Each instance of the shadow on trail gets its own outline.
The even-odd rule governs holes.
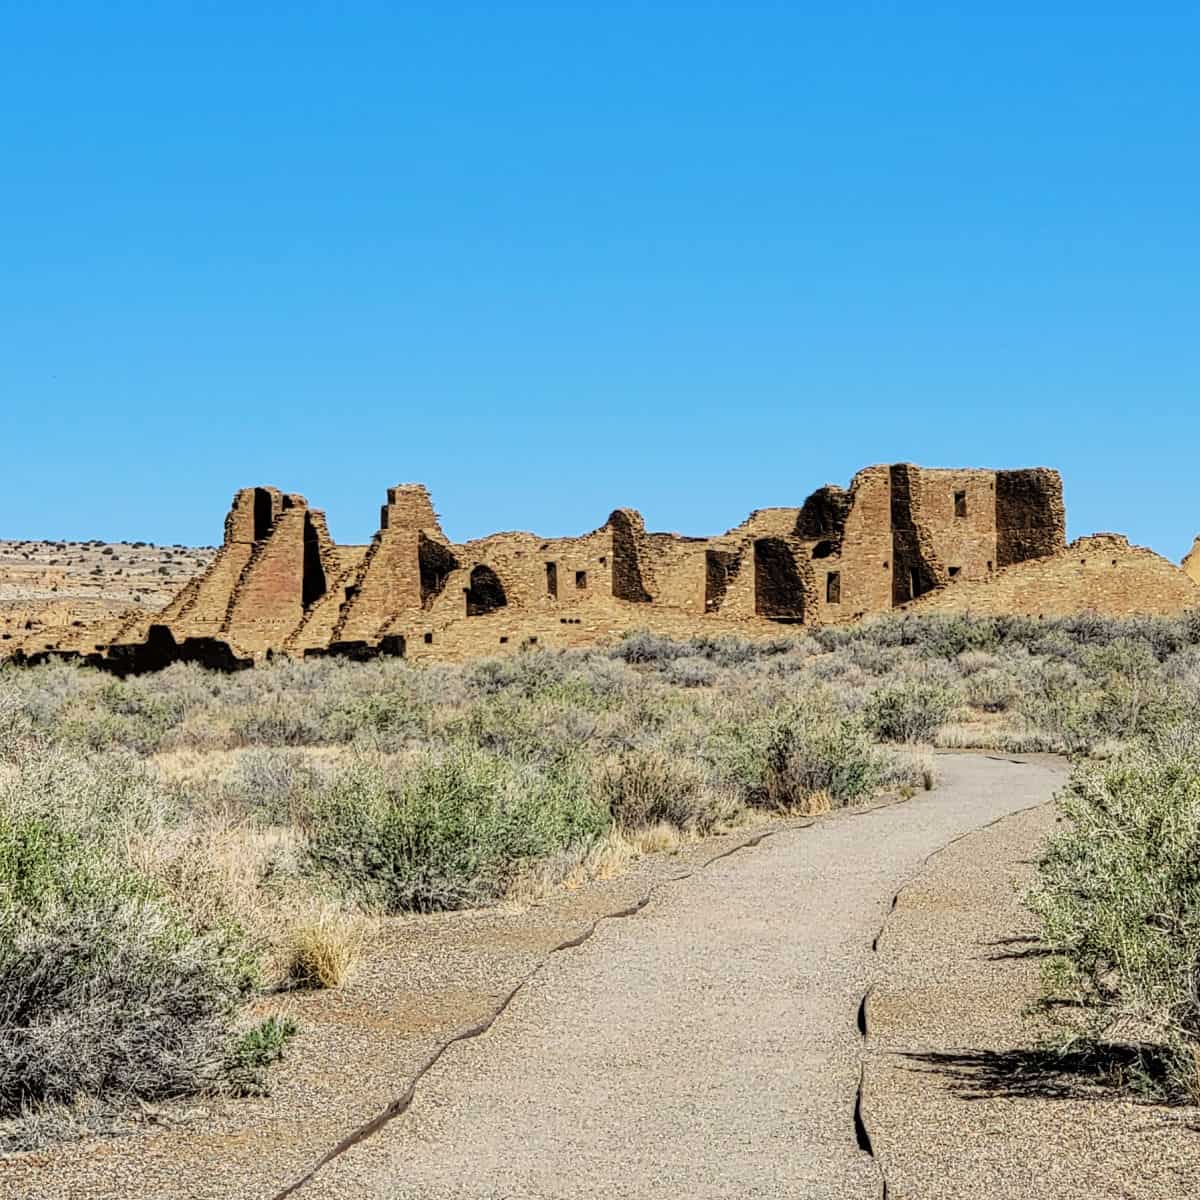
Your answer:
[[[982,943],[984,946],[1004,948],[988,956],[991,961],[1039,958],[1051,956],[1055,951],[1043,944],[1037,936],[1015,936]]]
[[[1171,1051],[1151,1045],[1086,1043],[1068,1049],[1028,1048],[1001,1051],[969,1050],[901,1054],[903,1058],[949,1080],[952,1092],[967,1100],[1004,1098],[1027,1099],[1129,1100],[1147,1104],[1184,1104],[1188,1102],[1172,1081]]]

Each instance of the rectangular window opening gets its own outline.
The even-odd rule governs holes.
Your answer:
[[[586,589],[587,585],[587,572],[584,570],[580,570],[575,572],[575,582],[577,589]]]
[[[948,569],[948,573],[951,578],[957,577],[961,571],[961,567],[957,566],[950,566]]]
[[[554,562],[546,562],[545,565],[547,595],[551,598],[557,598],[558,594],[557,571],[557,564]]]
[[[507,636],[499,636],[499,644],[506,644],[509,640]]]
[[[829,604],[839,604],[841,601],[841,595],[840,572],[832,571],[827,573],[826,590],[826,599]]]
[[[967,515],[967,494],[965,490],[954,492],[954,509],[956,518],[965,518]]]
[[[423,640],[425,644],[432,644],[433,640],[433,636],[432,632],[425,632],[424,635]]]

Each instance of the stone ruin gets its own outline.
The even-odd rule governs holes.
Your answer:
[[[513,531],[455,544],[445,536],[424,485],[407,484],[389,488],[377,532],[368,546],[337,546],[329,536],[324,515],[301,496],[262,486],[240,490],[226,518],[224,542],[209,568],[186,584],[161,613],[134,612],[115,625],[88,627],[55,644],[19,646],[9,657],[32,663],[50,656],[76,657],[119,674],[137,673],[184,659],[230,670],[278,655],[460,659],[531,647],[582,647],[641,629],[672,635],[778,635],[781,627],[840,623],[894,610],[1008,612],[1054,615],[1090,610],[1111,614],[1182,611],[1200,606],[1200,589],[1193,576],[1115,535],[1096,535],[1067,546],[1061,478],[1053,469],[945,470],[902,464],[871,466],[857,473],[848,490],[827,484],[796,507],[762,509],[726,533],[708,539],[647,532],[637,511],[617,508],[599,528],[582,536],[548,539]]]

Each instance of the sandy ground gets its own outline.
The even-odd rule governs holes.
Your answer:
[[[866,1008],[869,1052],[864,1107],[876,1154],[887,1178],[889,1200],[959,1200],[968,1197],[1020,1197],[1032,1200],[1180,1199],[1200,1195],[1200,1140],[1195,1109],[1167,1109],[1108,1094],[1088,1080],[1057,1069],[1044,1053],[1046,1027],[1023,1011],[1037,995],[1040,959],[1030,915],[1021,908],[1020,892],[1032,877],[1036,853],[1055,823],[1054,808],[1044,807],[1007,819],[945,849],[900,896],[879,942],[879,981]]]
[[[587,933],[598,918],[640,902],[658,886],[751,839],[755,831],[743,831],[637,861],[621,877],[554,894],[537,903],[384,921],[362,964],[344,987],[327,992],[299,993],[263,1000],[262,1011],[283,1009],[301,1025],[284,1062],[273,1068],[271,1096],[233,1101],[194,1100],[154,1107],[144,1125],[127,1137],[86,1139],[43,1152],[0,1156],[0,1200],[86,1200],[265,1197],[305,1171],[352,1128],[370,1119],[393,1100],[428,1057],[460,1030],[492,1015],[503,997],[540,965],[558,944]]]
[[[1117,1101],[1014,1094],[983,1054],[1023,1050],[1034,1043],[1020,1006],[1036,985],[1036,960],[1021,956],[1028,931],[1012,886],[1054,818],[1045,803],[1062,776],[1056,763],[952,754],[941,758],[943,786],[905,803],[835,814],[744,848],[745,832],[643,860],[629,874],[536,904],[391,922],[350,986],[289,1001],[303,1028],[267,1099],[164,1106],[139,1133],[0,1160],[0,1198],[272,1198],[344,1145],[295,1195],[316,1198],[695,1196],[880,1197],[886,1179],[889,1197],[1184,1196],[1200,1191],[1191,1115]],[[427,1072],[421,1068],[460,1032],[486,1030],[449,1046]]]

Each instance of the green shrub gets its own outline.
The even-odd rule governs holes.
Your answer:
[[[310,808],[323,782],[323,775],[311,757],[296,749],[251,748],[242,752],[236,759],[232,768],[221,780],[221,796],[224,802],[264,824],[283,825],[302,817]]]
[[[710,661],[701,657],[686,656],[678,658],[668,663],[663,673],[664,680],[671,685],[688,688],[713,686],[718,677],[718,671]]]
[[[882,646],[866,639],[850,643],[844,651],[847,661],[868,675],[885,676],[897,669],[903,663],[910,653],[903,648],[894,646]]]
[[[580,746],[592,740],[600,726],[599,714],[566,699],[529,698],[515,691],[508,691],[483,698],[449,720],[444,731],[449,742],[468,742],[485,751],[523,761],[553,762],[574,756]]]
[[[664,663],[693,653],[692,649],[686,642],[676,641],[670,638],[645,631],[638,631],[627,634],[611,651],[612,656],[633,664]]]
[[[1097,719],[1102,729],[1114,737],[1131,738],[1170,723],[1183,705],[1182,695],[1164,675],[1153,649],[1144,641],[1121,638],[1089,650],[1083,657],[1082,666],[1086,673],[1100,685]]]
[[[965,683],[965,691],[968,704],[985,712],[1005,712],[1013,705],[1019,695],[1019,686],[1016,679],[1004,669],[986,668],[968,676]]]
[[[248,1029],[235,1039],[226,1057],[226,1069],[238,1092],[242,1094],[256,1094],[264,1091],[266,1068],[283,1057],[284,1046],[298,1033],[298,1027],[292,1018],[273,1013]]]
[[[1084,1033],[1097,1038],[1134,1037],[1165,1048],[1171,1068],[1166,1082],[1172,1096],[1200,1101],[1196,1051],[1200,1041],[1200,761],[1195,742],[1180,749],[1161,744],[1133,749],[1115,761],[1077,767],[1059,801],[1066,822],[1051,840],[1039,864],[1039,878],[1029,902],[1042,921],[1044,939],[1058,956],[1046,978],[1049,1001],[1071,1000]]]
[[[831,691],[815,688],[777,704],[742,705],[724,720],[713,724],[700,749],[715,785],[732,791],[746,805],[779,809],[803,808],[808,799],[823,792],[835,806],[865,798],[880,785],[885,755],[873,744],[861,722],[843,711]]]
[[[321,714],[319,724],[324,740],[335,743],[347,743],[362,739],[383,748],[392,748],[420,735],[426,728],[429,718],[429,709],[406,694],[371,693],[364,696],[338,696]]]
[[[618,825],[631,830],[664,822],[686,832],[698,831],[705,832],[732,815],[736,805],[728,794],[708,789],[703,772],[698,763],[666,754],[657,750],[636,749],[626,751],[601,771],[599,779],[599,797]]]
[[[980,650],[969,650],[958,655],[955,664],[960,674],[965,677],[969,677],[977,673],[990,669],[1000,669],[1002,660],[998,654]]]
[[[308,866],[368,903],[392,912],[449,909],[485,902],[499,895],[522,862],[592,840],[607,828],[610,816],[592,797],[590,775],[582,764],[573,760],[534,769],[474,748],[454,747],[399,770],[375,759],[361,758],[337,776],[317,802],[305,837]]]
[[[1099,721],[1100,698],[1096,689],[1090,686],[1081,672],[1068,661],[1035,662],[1024,674],[1017,709],[1029,727],[1046,736],[1045,749],[1073,754],[1089,748],[1105,733]]]
[[[228,928],[195,931],[149,883],[124,865],[104,845],[86,839],[50,812],[32,812],[15,805],[11,792],[0,798],[0,1111],[13,1113],[29,1102],[68,1101],[76,1096],[153,1098],[230,1085],[226,1058],[236,1009],[255,983],[255,960],[238,932]]]
[[[778,810],[804,807],[806,801],[819,794],[826,795],[833,806],[842,806],[870,796],[878,789],[883,777],[884,758],[857,720],[810,709],[798,709],[785,714],[774,722],[766,748],[764,801],[768,807]]]
[[[257,705],[235,712],[231,722],[234,732],[244,743],[252,745],[282,746],[315,745],[331,740],[321,724],[318,714],[311,703],[307,703],[299,697],[274,696]]]
[[[862,715],[867,728],[880,740],[905,743],[929,742],[957,708],[959,697],[953,688],[939,681],[910,678],[879,688],[868,697]]]

